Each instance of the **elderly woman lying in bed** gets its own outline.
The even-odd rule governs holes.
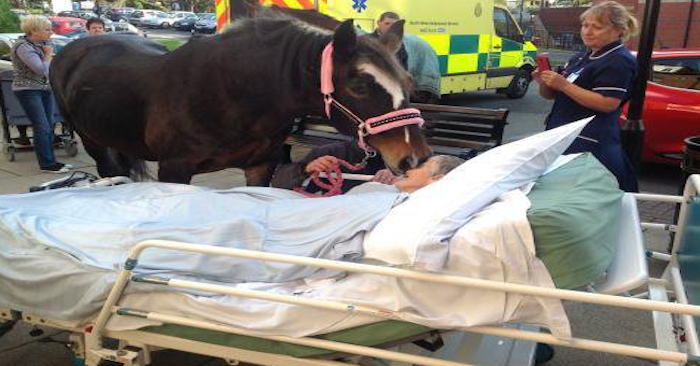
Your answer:
[[[439,180],[452,170],[464,163],[463,159],[457,157],[446,155],[434,155],[417,167],[408,171],[405,176],[394,182],[393,186],[400,191],[406,193],[412,193],[419,189]],[[391,185],[375,182],[370,182],[354,188],[349,192],[356,193],[364,193],[369,191],[386,189]]]

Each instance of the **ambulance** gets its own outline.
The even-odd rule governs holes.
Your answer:
[[[526,94],[531,78],[530,74],[536,67],[536,47],[523,36],[523,32],[508,10],[504,0],[260,0],[261,4],[303,9],[314,9],[340,20],[353,19],[356,25],[368,32],[374,31],[379,16],[386,11],[396,12],[406,21],[405,32],[417,35],[429,43],[437,53],[441,76],[441,94],[446,95],[478,90],[493,89],[512,98],[521,98]],[[220,13],[226,11],[227,6],[216,6]],[[218,0],[217,5],[226,1]],[[229,14],[220,14],[227,18]],[[233,2],[244,0],[229,0]]]

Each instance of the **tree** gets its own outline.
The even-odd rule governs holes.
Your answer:
[[[20,21],[17,15],[11,12],[10,4],[5,1],[0,1],[0,33],[16,33],[20,32]]]

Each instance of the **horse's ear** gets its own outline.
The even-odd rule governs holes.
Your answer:
[[[334,52],[339,54],[341,57],[346,58],[355,53],[357,45],[357,36],[352,19],[344,21],[336,30],[333,37],[334,47]]]
[[[400,20],[391,25],[391,26],[387,32],[381,35],[379,41],[383,45],[388,49],[390,53],[394,54],[398,52],[402,45],[404,30],[405,20]]]

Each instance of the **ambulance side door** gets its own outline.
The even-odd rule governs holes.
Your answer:
[[[494,23],[494,34],[492,37],[491,47],[489,55],[488,68],[488,78],[505,77],[514,75],[522,58],[523,48],[523,37],[518,27],[508,12],[504,9],[495,6],[493,19]],[[504,78],[503,83],[507,82]]]

